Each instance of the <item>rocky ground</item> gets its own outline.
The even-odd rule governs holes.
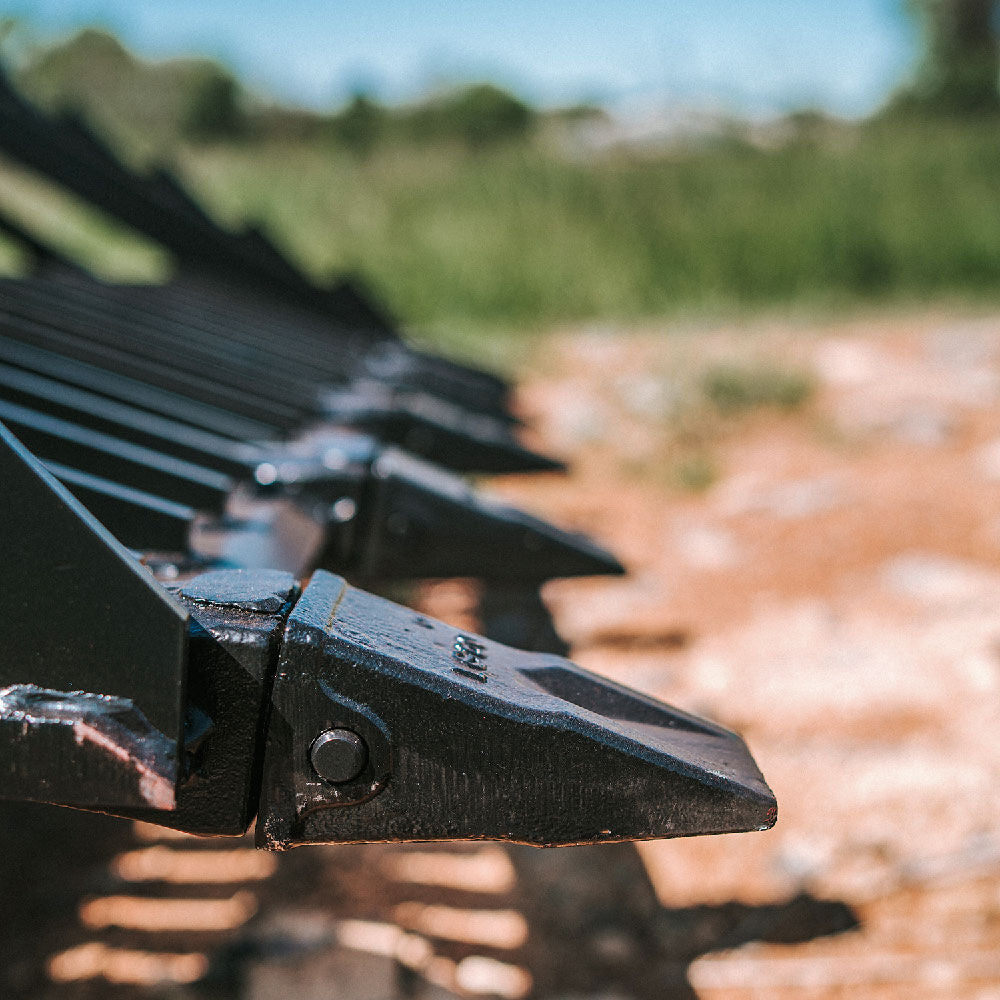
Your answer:
[[[505,495],[597,535],[629,565],[627,579],[550,583],[545,596],[579,663],[743,732],[779,799],[779,825],[770,833],[647,844],[639,848],[661,904],[669,908],[721,903],[772,904],[800,895],[845,903],[858,920],[856,930],[799,944],[753,942],[696,957],[687,974],[699,997],[715,1000],[755,997],[1000,997],[1000,339],[1000,317],[940,312],[815,326],[762,322],[745,329],[568,332],[547,342],[525,379],[522,400],[544,443],[571,458],[573,475],[501,483]],[[808,378],[814,391],[801,405],[745,405],[714,416],[695,397],[719,366]],[[709,472],[697,493],[677,489],[677,463],[690,462],[692,450]]]
[[[550,583],[544,595],[578,663],[741,731],[779,798],[779,825],[768,833],[545,852],[480,844],[301,849],[278,857],[254,852],[249,842],[208,842],[48,807],[9,807],[0,823],[0,995],[65,1000],[127,997],[330,1000],[444,1000],[448,997],[566,1000],[809,998],[1000,998],[1000,316],[942,311],[823,324],[756,322],[742,327],[567,331],[544,340],[524,373],[520,401],[540,447],[569,459],[569,476],[510,477],[492,485],[520,504],[595,535],[627,563],[627,578]],[[472,610],[469,589],[451,582],[423,595],[440,614],[461,617]]]

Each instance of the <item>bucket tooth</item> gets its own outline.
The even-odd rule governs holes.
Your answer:
[[[582,534],[565,531],[469,486],[463,479],[395,449],[385,448],[372,464],[371,510],[363,539],[364,551],[358,553],[357,564],[361,577],[381,579],[462,576],[532,583],[565,576],[620,574],[625,572],[619,561]]]
[[[363,386],[364,391],[338,391],[327,394],[323,402],[324,416],[331,422],[364,430],[444,467],[463,472],[504,473],[539,471],[565,471],[565,463],[533,451],[519,441],[506,421],[466,410],[444,400],[422,393],[394,392],[372,382]]]
[[[735,734],[590,673],[557,656],[521,652],[453,628],[348,585],[342,578],[318,571],[289,618],[274,687],[257,832],[260,845],[276,849],[311,843],[455,839],[493,839],[548,846],[761,830],[776,822],[776,802],[742,740]]]
[[[470,487],[462,478],[380,442],[369,435],[348,431],[316,437],[307,450],[267,453],[253,474],[260,494],[294,495],[318,522],[326,522],[327,541],[319,565],[371,581],[453,576],[469,576],[498,581],[537,583],[554,577],[624,573],[621,563],[585,536],[558,528]]]
[[[370,350],[361,360],[357,374],[405,390],[427,393],[480,413],[485,413],[507,424],[515,424],[519,421],[510,410],[510,402],[513,391],[509,384],[497,381],[490,373],[458,365],[445,359],[416,352],[396,342],[387,342]]]

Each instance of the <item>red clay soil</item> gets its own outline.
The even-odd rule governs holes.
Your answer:
[[[545,340],[523,378],[521,408],[537,430],[535,445],[570,460],[569,476],[509,477],[492,485],[517,503],[597,536],[628,565],[629,577],[551,583],[544,594],[579,663],[743,732],[779,800],[778,826],[768,833],[648,843],[638,856],[630,845],[546,852],[490,845],[386,846],[303,849],[278,857],[273,875],[261,877],[250,843],[178,840],[167,832],[43,807],[11,806],[0,819],[0,917],[0,995],[45,1000],[109,1000],[120,997],[388,1000],[486,996],[548,1000],[814,998],[1000,998],[1000,317],[940,313],[810,327],[762,323],[749,328],[570,331]],[[703,378],[720,365],[811,380],[816,391],[794,411],[761,405],[723,418],[704,400]],[[464,622],[475,614],[471,590],[454,580],[434,587],[435,613]],[[192,866],[176,884],[161,874],[131,875],[123,863],[160,866],[182,858]],[[417,863],[445,872],[419,878],[402,870]],[[189,908],[179,926],[159,926],[182,903]]]
[[[699,958],[688,973],[699,997],[715,1000],[751,997],[1000,997],[1000,379],[1000,316],[938,313],[819,326],[758,325],[750,329],[567,332],[546,340],[524,378],[520,407],[539,432],[535,444],[567,457],[573,469],[568,477],[511,478],[494,484],[504,495],[557,521],[591,532],[625,561],[627,578],[550,583],[545,596],[577,662],[742,731],[779,799],[779,825],[769,833],[647,844],[641,852],[662,903],[674,907],[738,900],[759,904],[803,893],[847,903],[861,920],[858,931],[797,945],[751,944]],[[705,372],[722,363],[810,374],[816,391],[793,413],[763,406],[722,420],[695,399]],[[718,478],[701,493],[684,492],[670,482],[693,441]]]

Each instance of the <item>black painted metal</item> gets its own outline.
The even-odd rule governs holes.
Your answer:
[[[569,534],[469,489],[463,481],[380,444],[371,437],[348,433],[324,435],[310,448],[235,442],[0,362],[0,419],[6,419],[79,497],[85,491],[106,522],[128,545],[161,549],[165,540],[187,537],[194,509],[222,515],[236,482],[253,482],[275,494],[297,496],[319,523],[328,525],[328,540],[320,565],[372,580],[458,575],[500,579],[537,580],[558,576],[622,572],[615,560],[581,536]]]
[[[176,803],[178,750],[176,742],[154,728],[131,699],[81,691],[52,690],[32,684],[14,684],[0,689],[0,797],[93,808],[125,809],[133,806],[172,811]]]
[[[0,77],[0,146],[7,152],[169,248],[183,269],[219,276],[244,288],[267,291],[272,298],[307,307],[326,320],[325,339],[332,348],[343,336],[343,328],[350,328],[353,336],[390,353],[397,373],[403,370],[422,384],[407,387],[428,389],[427,379],[457,402],[504,413],[511,386],[499,377],[470,367],[416,353],[409,365],[394,322],[373,300],[356,279],[343,279],[329,289],[316,288],[257,228],[235,234],[222,229],[208,217],[171,173],[161,168],[143,177],[131,170],[77,117],[47,117],[18,96],[4,77]],[[385,378],[384,366],[373,374]]]
[[[582,535],[566,532],[467,485],[464,480],[395,449],[384,449],[372,460],[369,493],[363,509],[363,522],[354,538],[362,544],[348,564],[361,580],[382,580],[466,576],[493,580],[539,581],[556,577],[624,573],[619,561]],[[320,565],[339,567],[333,559]]]
[[[404,349],[398,340],[397,325],[384,310],[374,305],[374,299],[358,279],[342,279],[328,291],[325,313],[336,322],[352,329],[370,343],[375,336],[380,353],[389,354],[398,373],[401,368],[412,375],[422,375],[433,380],[446,395],[467,388],[477,395],[466,400],[480,410],[492,406],[503,412],[511,389],[508,383],[493,374]],[[186,219],[196,225],[214,228],[224,244],[234,240],[240,249],[256,256],[265,268],[273,268],[294,282],[302,281],[302,275],[259,229],[252,227],[234,235],[220,230],[169,171],[161,166],[145,177],[127,172],[131,184],[180,219]],[[80,119],[63,115],[55,130],[70,139],[76,138],[85,153],[92,155],[110,175],[121,175],[124,169],[120,162]],[[344,333],[327,323],[323,330],[327,343],[334,348]],[[246,281],[238,261],[226,273],[234,272]],[[180,255],[182,267],[192,264],[190,256]],[[388,373],[383,368],[373,373],[383,377]],[[406,355],[413,355],[412,364],[406,364]]]
[[[207,466],[234,477],[248,478],[266,453],[263,446],[232,440],[89,392],[0,362],[0,399],[43,411],[48,414],[101,432],[126,438],[134,444],[168,453],[175,457]]]
[[[528,583],[488,580],[483,582],[479,590],[478,609],[479,629],[486,637],[518,649],[569,656],[570,646],[557,632],[551,613],[543,600],[538,586]]]
[[[320,565],[371,580],[462,575],[492,579],[539,580],[559,576],[622,572],[617,562],[582,536],[567,533],[470,489],[461,479],[381,445],[369,436],[346,433],[324,435],[310,448],[234,442],[0,362],[0,414],[79,496],[87,492],[93,508],[127,545],[158,549],[169,539],[187,538],[194,509],[222,515],[236,482],[250,482],[276,495],[294,495],[327,531],[328,539]]]
[[[489,415],[505,423],[519,423],[518,419],[510,410],[512,390],[508,384],[485,373],[463,367],[456,372],[454,362],[427,353],[404,348],[397,342],[393,341],[373,346],[360,358],[354,370],[355,377],[359,379],[370,378],[406,391],[423,392],[449,401],[468,410]]]
[[[127,225],[153,237],[182,260],[189,261],[209,273],[221,274],[235,279],[241,284],[263,284],[272,294],[322,310],[338,300],[316,286],[286,261],[283,266],[274,259],[277,252],[265,256],[238,236],[226,232],[192,211],[181,214],[179,200],[163,201],[162,184],[157,197],[94,136],[81,137],[82,128],[66,129],[66,122],[48,118],[19,97],[4,76],[0,75],[0,147],[6,154],[46,175]]]
[[[534,452],[520,443],[507,426],[489,417],[456,407],[444,400],[422,394],[395,391],[372,381],[348,390],[332,390],[323,399],[323,411],[328,420],[366,430],[421,457],[457,471],[500,473],[535,471],[562,471],[566,468],[562,462]]]
[[[260,483],[274,482],[260,492],[295,497],[317,522],[327,525],[324,547],[316,556],[316,565],[371,583],[448,576],[476,577],[496,582],[536,583],[556,577],[623,573],[623,569],[615,558],[581,534],[565,531],[468,485],[463,479],[368,437],[350,432],[317,436],[308,452],[287,450],[261,462],[256,471]]]
[[[496,472],[561,469],[562,464],[527,450],[511,431],[509,421],[463,409],[446,399],[383,384],[369,377],[347,381],[353,361],[330,359],[315,336],[304,337],[266,302],[254,303],[260,315],[243,313],[234,305],[225,316],[225,298],[218,289],[206,293],[204,283],[141,289],[108,287],[78,276],[61,276],[46,280],[0,282],[0,333],[21,342],[114,371],[216,408],[223,407],[249,419],[264,420],[286,433],[320,420],[359,427],[457,470]]]
[[[191,507],[53,462],[44,462],[45,467],[74,496],[123,544],[134,550],[173,553],[184,553],[190,550],[191,534],[198,513]]]
[[[259,844],[276,850],[307,843],[452,839],[497,839],[544,845],[599,842],[767,829],[776,819],[776,803],[742,741],[732,733],[595,676],[556,656],[522,653],[481,637],[458,634],[450,627],[349,586],[343,579],[319,572],[291,612],[274,686],[257,833]],[[355,780],[335,785],[316,774],[309,757],[316,737],[332,729],[347,729],[364,739],[369,757]]]
[[[54,479],[4,426],[0,425],[0,493],[4,502],[4,557],[0,585],[0,689],[23,684],[69,697],[78,692],[124,700],[116,706],[134,711],[173,748],[174,756],[156,771],[176,779],[176,749],[181,738],[187,667],[187,615],[120,544]],[[2,757],[0,788],[38,784],[36,798],[69,804],[110,806],[133,803],[136,789],[134,758],[114,742],[82,727],[73,737],[95,745],[98,758],[124,753],[121,783],[110,779],[116,768],[94,770],[91,784],[66,787],[59,775],[60,761],[43,753]],[[65,728],[57,724],[42,738],[42,745],[66,744]],[[162,803],[163,785],[154,781],[150,793]],[[16,711],[24,713],[31,706],[16,698]]]
[[[0,795],[82,805],[208,834],[240,834],[259,811],[258,841],[277,850],[302,843],[459,838],[562,844],[767,828],[775,821],[775,802],[739,737],[580,670],[560,657],[517,652],[489,638],[466,634],[365,593],[320,569],[301,598],[294,576],[274,571],[208,573],[167,594],[3,429],[0,457],[15,555],[0,597],[26,614],[0,630]],[[621,572],[620,564],[595,546],[471,490],[460,480],[382,444],[388,439],[460,470],[507,471],[561,467],[521,446],[511,431],[506,382],[402,346],[387,318],[352,283],[318,290],[257,230],[231,234],[214,224],[169,172],[140,176],[125,167],[80,119],[45,117],[18,98],[0,75],[0,147],[165,245],[181,265],[179,280],[158,288],[105,287],[80,274],[15,224],[0,225],[43,265],[39,278],[0,284],[0,412],[70,490],[135,547],[186,550],[198,510],[217,515],[198,528],[276,542],[281,511],[327,527],[323,562],[371,580],[467,574],[491,579],[493,632],[503,632],[506,618],[531,619],[535,644],[558,644],[537,594],[538,581],[557,575]],[[259,521],[235,523],[226,515],[239,482],[279,499]],[[318,542],[299,524],[288,541],[289,559],[297,568]],[[366,429],[383,439],[321,431],[324,421]],[[311,435],[292,444],[281,438],[307,429]]]
[[[382,384],[403,391],[424,393],[509,423],[514,419],[508,411],[510,387],[493,376],[426,353],[415,351],[394,340],[372,345],[348,326],[339,326],[311,312],[276,302],[251,290],[234,295],[234,288],[191,274],[182,274],[166,285],[141,291],[154,296],[158,309],[195,326],[212,319],[216,333],[279,354],[278,363],[292,355],[332,382],[375,378]],[[135,298],[135,290],[123,285],[115,292],[124,297]]]
[[[144,178],[127,168],[78,117],[48,118],[17,96],[6,77],[0,79],[0,142],[0,148],[69,188],[95,205],[155,239],[173,252],[182,267],[220,276],[243,287],[267,289],[270,294],[294,304],[308,306],[372,344],[400,341],[395,323],[373,300],[357,279],[343,279],[327,290],[318,288],[256,228],[235,234],[222,229],[208,217],[171,173],[162,167]],[[414,369],[435,378],[440,388],[450,383],[456,392],[465,384],[478,393],[480,409],[492,404],[502,411],[510,387],[500,378],[456,363],[437,363],[422,355]],[[327,326],[328,341],[335,342],[342,334]]]
[[[134,381],[143,382],[170,393],[194,399],[197,403],[232,412],[243,418],[267,423],[286,433],[300,427],[310,411],[299,406],[272,401],[264,398],[256,402],[252,394],[218,383],[206,373],[194,374],[179,370],[173,366],[134,355],[125,347],[116,347],[80,338],[49,323],[8,316],[0,318],[0,336],[74,359],[95,367],[118,373]]]
[[[165,497],[201,510],[221,515],[235,483],[223,473],[152,450],[0,399],[0,419],[15,430],[19,438],[41,459],[73,467],[90,474],[117,481],[133,488]]]
[[[365,435],[344,432],[315,437],[310,448],[278,450],[255,470],[263,493],[297,497],[301,506],[327,527],[326,542],[315,564],[371,583],[431,577],[463,576],[498,581],[537,582],[555,577],[623,573],[619,561],[582,535],[562,530],[468,485],[463,479]]]
[[[129,814],[197,834],[234,835],[244,833],[256,814],[271,688],[286,618],[300,590],[292,575],[274,571],[214,571],[202,576],[176,589],[176,595],[191,614],[190,667],[188,677],[188,706],[211,721],[211,732],[186,754],[184,779],[178,787],[176,808],[168,814],[147,810]]]
[[[178,393],[173,393],[158,386],[130,378],[111,367],[105,368],[65,356],[57,352],[35,347],[3,335],[0,325],[0,358],[7,363],[104,396],[109,399],[122,401],[153,413],[239,441],[278,439],[281,432],[277,426],[264,423],[257,419],[236,414],[214,405],[202,403]]]
[[[309,397],[321,385],[311,368],[278,358],[249,344],[237,344],[229,338],[217,336],[204,325],[192,328],[174,319],[116,301],[114,290],[107,291],[95,282],[34,280],[0,282],[0,316],[15,327],[24,323],[44,325],[56,334],[113,349],[124,349],[133,357],[195,376],[208,375],[213,384],[251,395],[273,404],[296,398],[295,413],[302,422],[316,409]],[[155,290],[145,290],[144,299],[155,299]]]
[[[355,781],[367,765],[368,757],[368,746],[361,736],[351,730],[342,728],[334,728],[321,733],[311,744],[309,756],[311,765],[317,776],[333,785],[345,785]]]
[[[175,351],[189,346],[198,349],[210,348],[228,361],[246,359],[271,366],[288,377],[304,379],[307,385],[320,382],[349,383],[353,367],[369,348],[347,330],[333,349],[323,336],[312,329],[317,325],[313,314],[290,309],[254,293],[187,276],[164,285],[150,286],[107,286],[84,280],[37,283],[36,296],[47,298],[61,293],[72,298],[70,304],[77,314],[86,317],[88,309],[102,321],[109,316],[118,322],[127,321],[130,337],[144,337],[174,346]]]
[[[262,397],[258,400],[245,388],[235,387],[216,380],[210,368],[190,371],[178,367],[170,361],[160,361],[133,351],[127,342],[111,343],[89,338],[78,330],[69,330],[46,317],[37,319],[13,315],[5,310],[12,296],[6,294],[0,302],[0,335],[109,370],[118,372],[138,381],[145,382],[179,395],[190,397],[201,403],[232,411],[243,417],[264,421],[289,432],[301,426],[314,410],[309,406]]]
[[[548,845],[766,828],[775,820],[774,800],[738,737],[587,673],[558,657],[520,653],[481,637],[456,633],[447,626],[350,587],[342,578],[318,571],[301,599],[294,578],[284,573],[214,572],[191,580],[171,599],[54,483],[6,431],[2,432],[4,485],[23,542],[3,579],[5,608],[26,607],[0,634],[0,796],[84,806],[207,834],[239,834],[257,813],[261,845],[281,850],[300,843],[453,838],[496,838]],[[329,759],[322,747],[350,742],[351,760]],[[47,544],[39,545],[38,519],[45,519]],[[52,566],[49,548],[66,564]]]

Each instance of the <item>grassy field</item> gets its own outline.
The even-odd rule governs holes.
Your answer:
[[[569,320],[660,315],[681,309],[763,305],[806,300],[837,302],[953,293],[994,296],[1000,288],[1000,136],[995,125],[899,123],[848,129],[769,151],[736,144],[651,158],[612,154],[578,161],[529,144],[477,153],[459,149],[388,148],[365,160],[315,146],[248,148],[222,146],[185,152],[184,173],[225,217],[258,216],[317,275],[347,267],[365,272],[402,315],[428,328],[496,324],[528,328]]]
[[[476,151],[462,147],[388,143],[363,159],[328,141],[183,146],[176,155],[181,173],[223,220],[259,219],[317,278],[341,270],[359,270],[406,321],[427,332],[435,343],[480,354],[493,331],[531,331],[557,323],[584,320],[630,320],[695,311],[727,312],[794,303],[821,306],[946,296],[1000,298],[1000,138],[996,122],[926,123],[899,121],[822,128],[766,149],[735,141],[670,153],[573,156],[551,143],[525,141]],[[125,277],[133,278],[138,258],[131,243],[119,253],[107,251],[107,232],[82,216],[78,233],[57,236],[79,253],[99,233],[107,273],[126,260]],[[46,220],[45,197],[38,196],[35,220]]]

